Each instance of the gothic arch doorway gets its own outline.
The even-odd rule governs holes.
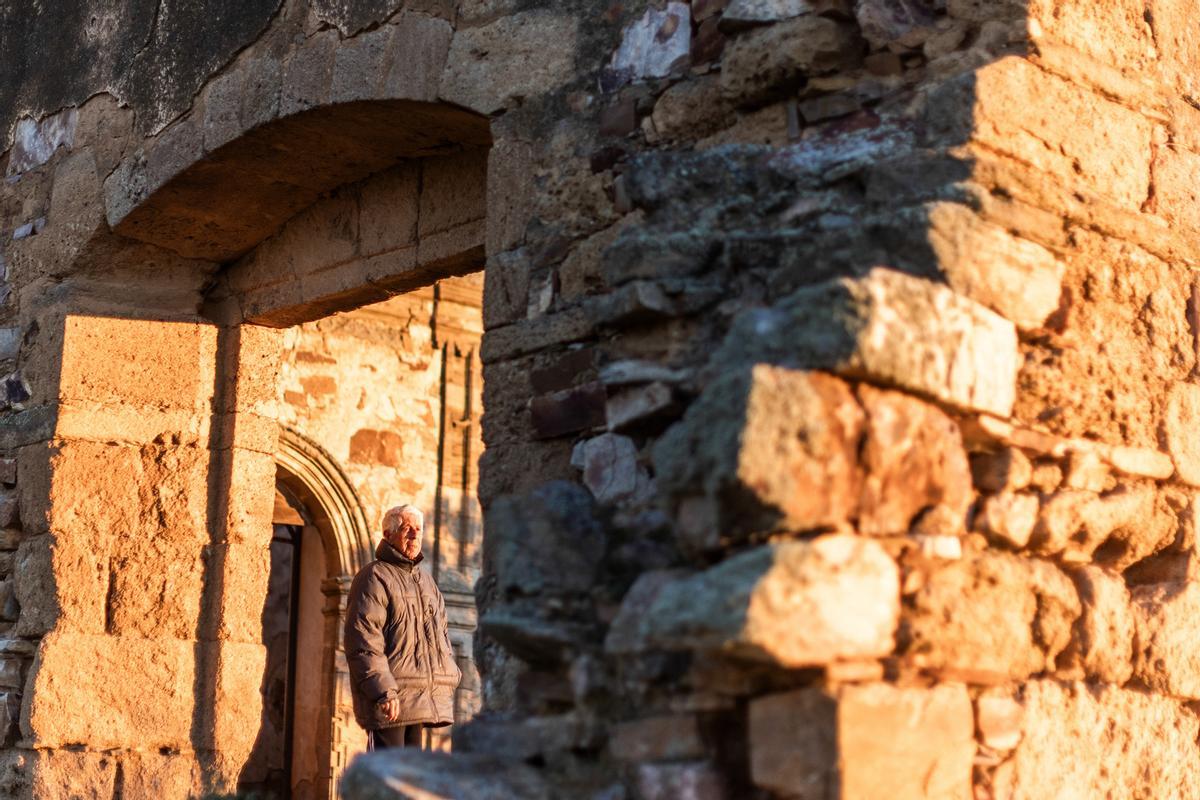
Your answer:
[[[298,432],[285,427],[280,430],[276,461],[276,505],[272,520],[269,587],[263,613],[263,642],[267,650],[267,666],[262,683],[263,711],[261,728],[254,751],[242,774],[240,788],[280,800],[326,800],[337,797],[337,782],[351,755],[365,746],[365,736],[354,723],[341,636],[345,592],[354,573],[372,557],[372,539],[359,498],[338,464],[323,448]]]

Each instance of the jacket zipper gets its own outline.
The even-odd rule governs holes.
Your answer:
[[[432,622],[427,613],[424,594],[421,587],[421,576],[410,573],[415,583],[421,610],[422,622],[419,635],[426,638],[424,645],[428,679],[428,697],[433,715],[437,717],[437,710],[434,698],[434,679],[431,650],[432,644],[427,635]],[[414,571],[419,568],[414,567]]]

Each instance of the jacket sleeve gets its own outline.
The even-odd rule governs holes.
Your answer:
[[[381,581],[373,574],[360,574],[353,582],[348,596],[344,638],[347,662],[352,682],[361,696],[376,703],[389,699],[397,692],[397,686],[387,660],[383,631],[386,621],[388,602],[386,591]]]

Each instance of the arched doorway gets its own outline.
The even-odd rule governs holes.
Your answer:
[[[276,507],[272,518],[271,573],[263,614],[263,640],[267,650],[267,666],[264,673],[262,726],[256,747],[243,773],[242,787],[265,795],[296,800],[322,800],[337,797],[337,780],[352,754],[365,746],[365,736],[354,722],[341,634],[345,594],[354,573],[372,557],[372,539],[357,493],[335,460],[316,443],[292,429],[281,428],[276,459]]]

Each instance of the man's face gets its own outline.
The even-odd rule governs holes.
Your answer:
[[[422,545],[422,531],[420,523],[410,519],[403,519],[397,529],[390,538],[391,544],[399,550],[407,559],[414,560],[420,553]]]

